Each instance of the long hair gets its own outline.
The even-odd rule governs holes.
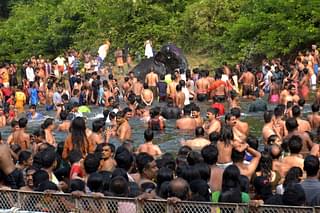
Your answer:
[[[233,165],[229,165],[224,171],[222,179],[222,184],[221,193],[219,198],[219,202],[234,203],[241,203],[241,195],[240,176],[240,171],[237,166]]]
[[[270,180],[271,180],[272,172],[272,158],[268,152],[262,152],[261,154],[261,158],[259,164],[261,172],[261,175],[264,176]]]
[[[81,117],[77,117],[72,121],[70,129],[72,142],[74,147],[74,149],[80,150],[83,154],[87,153],[88,149],[87,138],[85,130],[86,130],[85,120]]]

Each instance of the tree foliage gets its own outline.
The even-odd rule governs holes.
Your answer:
[[[168,42],[176,43],[187,51],[206,55],[216,62],[227,61],[232,62],[249,59],[256,55],[263,54],[269,57],[292,53],[298,49],[302,49],[319,40],[320,20],[320,8],[316,0],[309,0],[305,1],[293,0],[282,1],[276,0],[166,0],[95,0],[91,1],[83,0],[3,0],[0,5],[1,16],[0,27],[0,60],[13,60],[20,61],[32,55],[44,54],[52,58],[70,48],[74,48],[95,53],[100,45],[107,39],[111,40],[112,48],[123,47],[126,40],[134,49],[142,51],[144,41],[150,38],[154,41],[156,49]]]

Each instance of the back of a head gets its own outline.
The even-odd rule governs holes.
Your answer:
[[[252,148],[256,150],[258,150],[259,142],[259,140],[257,139],[258,138],[252,135],[249,135],[247,138],[247,144]]]
[[[320,106],[318,103],[313,103],[311,107],[313,113],[319,112]]]
[[[109,188],[110,188],[110,192],[111,192],[113,196],[120,197],[126,197],[128,193],[128,182],[124,177],[120,176],[116,177],[111,180]]]
[[[144,135],[145,141],[148,142],[153,140],[154,135],[152,130],[148,128],[148,129],[145,130]]]
[[[215,131],[213,133],[212,131],[209,135],[209,139],[211,143],[215,144],[219,141],[220,137],[220,133]]]
[[[189,104],[190,105],[185,105],[183,109],[184,115],[190,115],[192,110],[192,106]]]
[[[294,118],[289,118],[285,121],[285,125],[289,133],[290,132],[291,132],[297,129],[298,127],[298,123],[296,119]]]
[[[264,114],[264,122],[267,123],[271,122],[272,118],[274,114],[272,111],[265,111]]]
[[[126,170],[121,168],[117,168],[113,170],[111,177],[112,178],[120,176],[124,177],[128,182],[129,180],[128,175]]]
[[[126,149],[125,149],[121,152],[116,154],[115,157],[115,161],[117,162],[117,166],[118,168],[122,168],[126,170],[126,171],[130,171],[129,170],[131,167],[133,163],[134,159],[132,153],[131,153]]]
[[[294,118],[296,118],[300,116],[301,115],[301,111],[299,106],[295,105],[292,107],[292,114]]]
[[[206,146],[201,150],[201,154],[205,163],[209,164],[207,165],[212,165],[216,164],[218,157],[218,150],[216,146],[212,145],[208,145]]]
[[[203,161],[203,159],[200,153],[195,151],[191,151],[187,156],[187,161],[190,166],[192,166],[198,163],[204,162]]]
[[[205,132],[203,127],[196,127],[195,132],[196,137],[200,137],[205,135],[204,134]]]
[[[285,108],[285,106],[283,105],[277,105],[274,110],[274,114],[276,117],[280,117],[284,114]]]
[[[41,161],[42,167],[47,169],[48,168],[52,167],[53,165],[56,161],[56,154],[54,150],[50,148],[48,148],[44,150],[41,154]]]
[[[239,176],[240,178],[240,172],[239,168],[235,165],[230,165],[224,170],[222,180],[222,191],[225,191],[231,188],[240,188],[240,181]]]
[[[160,186],[163,182],[170,181],[174,179],[174,174],[173,170],[170,169],[165,167],[163,167],[159,169],[157,175],[157,183],[159,187],[160,187]]]
[[[71,192],[78,191],[85,192],[85,182],[83,180],[77,179],[72,179],[71,181],[70,179],[69,187],[69,191]]]
[[[303,143],[301,137],[296,135],[293,135],[289,140],[289,149],[291,154],[299,154],[303,146]]]
[[[88,154],[85,159],[84,162],[84,168],[86,173],[89,174],[90,174],[97,171],[99,167],[100,163],[100,160],[97,155],[93,154]]]
[[[169,183],[168,193],[168,197],[176,197],[182,200],[186,200],[188,199],[190,190],[189,185],[184,179],[180,178],[177,178],[173,180]]]
[[[36,191],[43,192],[47,190],[55,191],[59,191],[58,187],[57,186],[57,185],[52,182],[48,180],[48,181],[41,182],[35,190]]]
[[[188,183],[192,181],[192,180],[201,179],[201,177],[199,171],[194,167],[196,166],[192,166],[186,165],[187,166],[182,166],[181,169],[180,174],[176,174],[180,177],[187,181]]]
[[[95,172],[90,174],[88,179],[87,181],[87,185],[91,192],[102,192],[103,190],[103,182],[104,182],[103,178],[104,178],[102,174]]]
[[[25,128],[26,127],[28,122],[27,118],[23,117],[19,119],[18,123],[20,128]]]
[[[189,153],[190,152],[193,150],[188,146],[182,146],[178,151],[178,152],[177,156],[181,156],[186,157]]]
[[[319,159],[316,157],[312,155],[308,155],[304,160],[304,169],[309,177],[313,177],[318,175],[319,167]]]
[[[195,180],[190,182],[190,189],[192,193],[191,201],[204,201],[209,202],[210,200],[209,186],[207,182],[204,180]]]
[[[145,168],[146,169],[148,167],[149,163],[150,163],[155,159],[152,156],[146,153],[139,153],[136,158],[136,162],[138,171],[141,175],[142,174]]]

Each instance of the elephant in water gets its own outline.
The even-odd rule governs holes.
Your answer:
[[[155,72],[160,76],[161,74],[165,75],[169,73],[173,73],[175,69],[179,69],[184,71],[185,72],[186,71],[188,67],[188,63],[186,58],[183,54],[181,49],[172,44],[167,44],[169,45],[164,45],[160,50],[154,57],[147,59],[142,60],[137,66],[133,68],[133,71],[135,75],[139,80],[143,82],[147,73],[148,73],[151,67],[154,67]]]

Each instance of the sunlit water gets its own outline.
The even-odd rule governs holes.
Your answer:
[[[164,131],[159,131],[155,133],[154,143],[159,145],[163,152],[168,152],[175,153],[179,148],[181,139],[189,139],[194,137],[194,132],[182,132],[176,129],[175,128],[175,120],[166,120],[166,127]],[[251,101],[247,100],[241,100],[241,109],[242,113],[241,120],[248,122],[250,127],[250,134],[257,136],[260,140],[261,136],[261,131],[264,123],[263,118],[263,112],[255,113],[248,113],[248,109]],[[135,147],[144,142],[144,138],[143,134],[148,124],[143,123],[139,118],[134,118],[129,121],[132,128],[132,138],[134,142]],[[27,127],[27,132],[32,134],[35,130],[39,129],[41,124],[45,118],[51,117],[55,117],[55,111],[51,111],[49,112],[45,111],[44,107],[38,106],[38,111],[42,113],[46,116],[43,120],[29,121]],[[102,113],[103,109],[102,107],[95,107],[91,107],[92,112],[84,115],[88,118],[87,125],[91,129],[92,122],[96,117],[97,115]],[[200,107],[202,116],[205,117],[206,111],[210,106],[212,104],[208,102],[204,103],[197,103]],[[55,131],[55,137],[58,142],[64,141],[67,134],[61,132]],[[10,133],[11,129],[10,125],[3,128],[1,130],[2,137],[6,139]],[[304,109],[304,113],[310,112],[311,108],[310,106],[312,102],[308,101],[305,105]],[[112,138],[110,142],[117,146],[121,145],[116,138]],[[268,109],[271,110],[276,106],[273,105],[268,105]],[[60,120],[56,120],[56,124],[60,124]],[[18,115],[20,117],[24,116],[24,113]],[[227,107],[225,104],[225,108],[227,112]]]

